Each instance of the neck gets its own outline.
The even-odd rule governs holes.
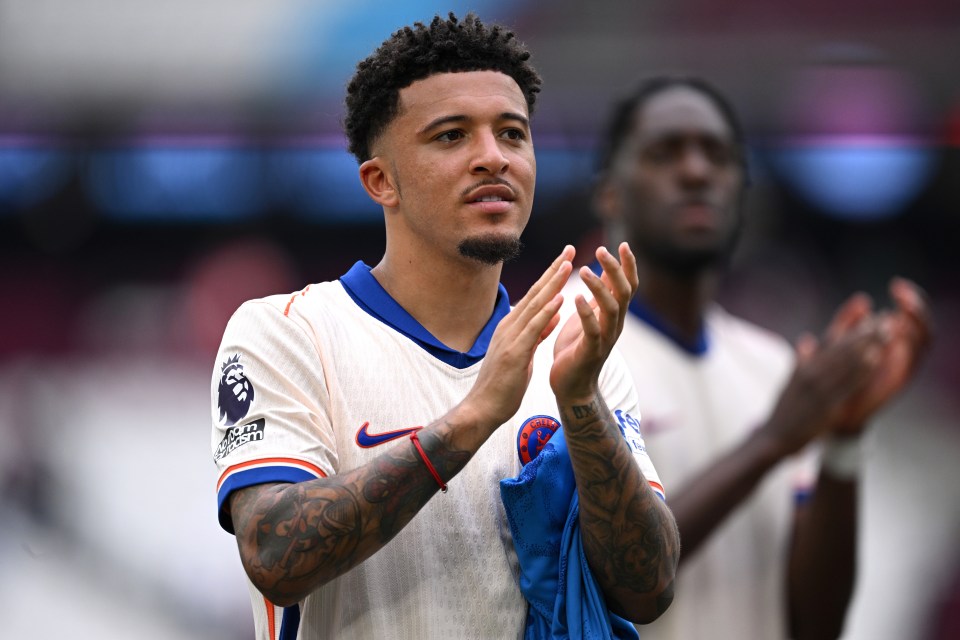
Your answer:
[[[391,255],[389,250],[371,272],[383,288],[413,317],[428,331],[445,345],[462,352],[469,350],[492,315],[495,306],[502,265],[483,265],[467,258],[458,261],[437,263],[424,256],[414,260],[404,259]]]
[[[708,306],[714,300],[719,280],[719,272],[714,269],[706,269],[694,274],[678,274],[660,269],[641,261],[638,265],[639,280],[638,295],[660,318],[674,329],[684,339],[694,343],[702,330],[704,315]]]

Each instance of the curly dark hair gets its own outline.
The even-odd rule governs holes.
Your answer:
[[[650,99],[667,90],[676,87],[684,87],[699,92],[714,104],[730,128],[738,154],[738,159],[746,175],[747,163],[745,148],[745,134],[737,114],[728,100],[716,87],[701,78],[689,76],[657,76],[648,79],[639,85],[636,90],[618,102],[613,108],[601,141],[598,159],[598,168],[601,173],[608,170],[631,130],[635,113],[643,107]]]
[[[469,13],[462,22],[451,12],[445,21],[437,14],[428,27],[419,22],[397,31],[372,54],[358,64],[354,75],[347,87],[344,127],[348,142],[348,149],[361,163],[371,158],[370,146],[399,112],[399,91],[417,81],[437,73],[492,70],[502,72],[515,80],[523,93],[531,115],[542,79],[529,62],[530,54],[523,44],[517,41],[514,34],[498,25],[486,26],[475,14]]]

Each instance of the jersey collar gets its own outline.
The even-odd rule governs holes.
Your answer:
[[[371,273],[371,268],[361,261],[357,261],[339,280],[347,293],[364,311],[412,340],[435,357],[448,364],[457,368],[466,368],[480,361],[485,355],[494,331],[499,322],[510,310],[510,303],[506,289],[500,283],[493,313],[468,352],[461,352],[444,345],[428,331],[390,296]]]
[[[700,357],[705,355],[709,349],[709,342],[705,323],[701,322],[701,327],[696,337],[692,342],[685,339],[669,324],[664,320],[649,306],[641,299],[639,295],[635,295],[631,300],[628,309],[629,313],[642,321],[671,342],[679,349],[693,356]],[[601,275],[602,269],[598,262],[594,261],[589,267],[596,275]]]

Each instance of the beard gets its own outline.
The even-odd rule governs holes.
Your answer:
[[[654,239],[641,237],[638,243],[639,252],[646,257],[649,262],[664,271],[682,277],[695,277],[708,270],[721,269],[728,267],[742,234],[743,218],[739,216],[736,224],[728,233],[726,237],[716,243],[697,247],[683,246],[667,242],[661,242]]]
[[[463,256],[477,261],[483,264],[494,266],[510,260],[518,256],[524,246],[518,237],[511,237],[493,234],[489,234],[463,239],[458,246],[459,253]]]
[[[689,249],[680,249],[676,247],[663,245],[641,247],[642,252],[652,264],[664,271],[683,277],[690,277],[695,276],[708,269],[723,268],[729,263],[731,252],[725,251],[715,248]]]

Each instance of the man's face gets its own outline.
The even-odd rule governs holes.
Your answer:
[[[691,274],[723,262],[733,250],[741,223],[741,202],[745,178],[738,149],[727,121],[712,101],[697,90],[681,86],[667,89],[651,97],[634,115],[632,129],[612,165],[605,188],[607,196],[601,202],[605,216],[619,224],[641,259],[653,265],[676,273]]]
[[[418,252],[434,251],[496,265],[519,248],[519,237],[529,218],[532,207],[536,168],[526,101],[516,81],[504,74],[492,71],[435,74],[400,90],[400,110],[372,149],[393,177],[398,195],[396,224],[387,227],[391,242],[413,243]]]

